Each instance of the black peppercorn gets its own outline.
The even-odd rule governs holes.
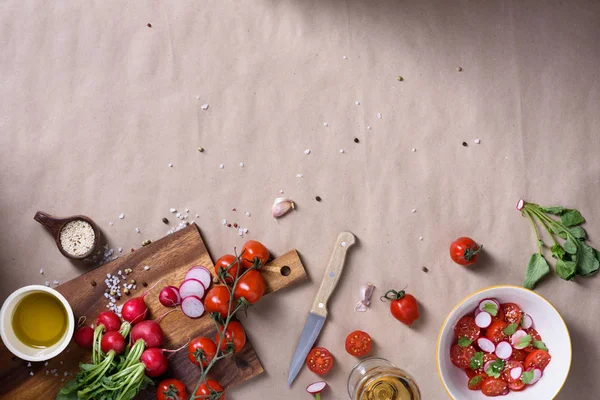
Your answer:
[[[170,223],[169,222],[169,221],[165,216],[163,219],[162,217],[162,222],[166,224]]]
[[[466,147],[468,146],[467,142],[462,142],[462,144],[465,148]]]
[[[321,201],[321,197],[320,196],[316,196],[315,199],[318,203],[319,202]]]
[[[359,143],[359,139],[358,138],[354,138],[354,142],[357,143]]]

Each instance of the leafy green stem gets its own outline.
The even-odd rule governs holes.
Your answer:
[[[542,255],[542,242],[540,238],[538,229],[532,216],[531,212],[525,208],[524,211],[525,214],[528,218],[534,230],[536,236],[538,248],[538,252]]]

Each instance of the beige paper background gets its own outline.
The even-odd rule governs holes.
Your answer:
[[[295,246],[301,253],[311,281],[277,295],[253,309],[245,325],[267,373],[229,392],[230,399],[306,399],[305,386],[317,378],[303,369],[291,391],[286,386],[287,370],[296,343],[338,231],[351,230],[358,237],[318,343],[329,348],[336,356],[336,367],[326,379],[330,386],[325,399],[346,399],[346,378],[355,360],[343,351],[343,338],[355,328],[369,331],[377,344],[375,351],[411,372],[420,384],[425,399],[446,399],[435,369],[435,340],[444,317],[461,298],[478,289],[498,283],[520,284],[535,242],[529,225],[513,207],[519,197],[543,204],[562,204],[578,208],[591,223],[584,225],[596,247],[600,246],[600,160],[600,3],[592,1],[379,1],[357,0],[83,2],[6,0],[0,3],[0,234],[0,300],[19,287],[48,280],[66,281],[83,272],[60,255],[48,233],[31,218],[38,209],[58,215],[85,213],[98,222],[114,248],[138,247],[143,240],[160,238],[167,229],[161,221],[171,207],[191,209],[214,258],[245,241],[220,223],[222,218],[240,223],[278,255]],[[573,339],[573,363],[570,376],[559,399],[590,399],[600,394],[600,382],[597,377],[600,277],[567,283],[552,275],[538,288],[564,315]],[[420,301],[422,319],[412,330],[394,321],[378,299],[365,315],[352,312],[360,285],[368,280],[376,284],[375,300],[388,286],[407,287]],[[478,266],[467,270],[452,264],[446,251],[450,241],[468,234],[486,245]],[[281,189],[298,203],[297,211],[277,221],[270,218],[270,205]]]

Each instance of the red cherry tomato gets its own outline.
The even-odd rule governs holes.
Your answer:
[[[514,380],[510,374],[510,371],[515,368],[521,368],[523,372],[524,371],[522,362],[514,360],[509,360],[505,362],[505,364],[504,369],[502,373],[502,378],[508,383],[512,383],[520,381],[520,377]]]
[[[230,295],[228,289],[224,286],[215,286],[207,292],[205,296],[204,303],[205,309],[207,313],[218,312],[222,318],[226,318],[229,310]]]
[[[414,296],[406,294],[404,290],[399,291],[393,290],[388,290],[385,295],[381,297],[382,302],[385,299],[390,300],[390,311],[395,318],[406,325],[410,326],[413,322],[419,318],[418,304]]]
[[[268,249],[264,245],[257,241],[249,240],[243,246],[241,250],[242,258],[242,263],[245,269],[247,269],[253,266],[257,258],[260,265],[266,264],[270,256]]]
[[[450,246],[450,255],[452,260],[458,264],[463,266],[472,264],[476,262],[478,255],[482,248],[482,245],[477,244],[476,242],[471,239],[467,237],[460,237],[453,242]]]
[[[156,400],[187,400],[188,398],[186,391],[185,385],[180,381],[176,379],[165,379],[159,383],[157,388],[156,395]]]
[[[520,379],[518,381],[514,382],[509,382],[508,385],[509,389],[513,391],[520,391],[524,389],[526,385],[527,384],[523,383]]]
[[[246,342],[246,336],[245,331],[240,322],[236,321],[231,321],[228,325],[225,332],[225,336],[222,341],[220,347],[222,351],[226,352],[229,344],[233,342],[233,352],[238,353],[244,346]],[[221,326],[216,336],[215,342],[218,344],[220,339],[220,335],[223,331],[223,327]]]
[[[206,367],[214,357],[217,351],[217,347],[214,341],[206,337],[197,337],[191,341],[188,345],[188,359],[194,364],[199,366],[201,361],[203,367]]]
[[[506,336],[503,331],[509,324],[509,323],[502,321],[495,321],[489,326],[486,332],[486,337],[490,340],[496,344],[504,340]]]
[[[514,349],[513,348],[512,359],[516,361],[521,361],[521,362],[525,360],[527,354],[524,350]]]
[[[504,311],[503,311],[501,307],[497,310],[497,314],[496,316],[492,316],[492,322],[499,321],[504,321],[505,319]]]
[[[202,399],[209,399],[209,396],[214,393],[219,393],[224,392],[223,388],[217,381],[213,380],[207,380],[206,382],[201,384],[195,394],[195,396],[199,397]],[[219,397],[219,400],[225,400],[225,393]]]
[[[320,347],[316,347],[311,350],[308,355],[306,361],[307,366],[309,370],[319,375],[322,375],[328,372],[332,367],[334,363],[334,360],[331,354],[327,349]]]
[[[460,339],[460,338],[465,337],[470,340],[474,341],[478,339],[480,335],[480,328],[476,325],[474,317],[466,316],[460,319],[455,326],[454,330],[456,337]]]
[[[505,303],[500,306],[505,316],[504,318],[506,322],[520,324],[522,317],[522,312],[518,305],[511,303]]]
[[[226,254],[217,260],[215,264],[215,268],[219,277],[226,272],[225,283],[232,284],[237,276],[239,264],[235,256],[230,254]]]
[[[501,379],[489,378],[485,378],[481,384],[481,389],[483,394],[487,396],[492,397],[498,396],[506,394],[508,387],[507,383]]]
[[[530,328],[526,329],[527,334],[531,336],[532,340],[530,345],[524,349],[525,352],[530,353],[536,350],[536,349],[533,345],[534,340],[535,341],[542,341],[542,339],[538,332],[533,328]]]
[[[240,278],[235,289],[234,294],[235,298],[239,298],[243,297],[251,304],[255,303],[263,296],[266,289],[266,284],[262,275],[258,270],[253,270],[246,272],[244,276]]]
[[[471,345],[464,347],[455,344],[450,351],[450,358],[452,363],[458,368],[465,369],[469,368],[470,361],[476,352],[475,348]]]
[[[488,377],[486,374],[482,372],[475,372],[470,376],[469,376],[468,387],[471,391],[472,390],[476,391],[481,389],[481,383],[482,385],[484,379]],[[469,371],[468,373],[467,371],[467,375],[469,375]]]
[[[551,357],[549,353],[543,350],[535,350],[527,355],[524,364],[526,370],[532,368],[537,368],[543,371],[551,361]]]
[[[358,330],[350,333],[347,337],[345,343],[345,349],[349,354],[357,357],[361,357],[367,354],[371,351],[372,345],[372,340],[369,334],[362,331]]]

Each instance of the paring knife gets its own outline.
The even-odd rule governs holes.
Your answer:
[[[356,238],[351,232],[342,232],[338,237],[332,254],[326,269],[325,274],[311,308],[306,321],[297,347],[291,363],[288,378],[288,387],[292,384],[303,365],[324,324],[327,314],[327,302],[335,289],[340,278],[344,267],[347,251],[351,246],[355,244]]]

